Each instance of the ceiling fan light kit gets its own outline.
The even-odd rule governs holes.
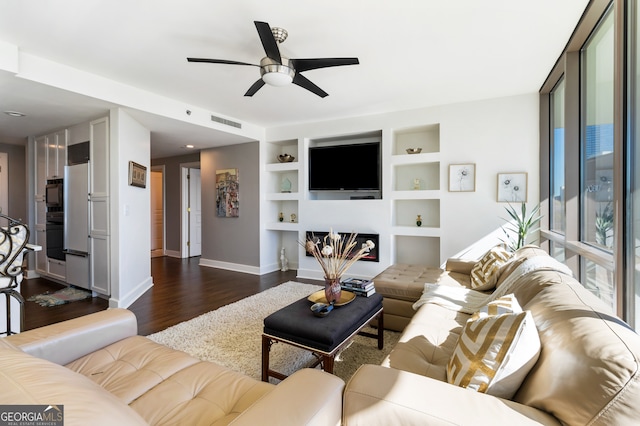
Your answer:
[[[264,82],[270,85],[278,87],[285,86],[293,82],[295,74],[295,70],[287,65],[281,64],[274,61],[270,58],[266,57],[261,60],[260,69],[261,75]],[[282,58],[284,63],[285,61],[288,65],[288,59]]]
[[[358,58],[327,58],[291,59],[281,56],[278,45],[286,40],[288,34],[286,30],[276,27],[271,28],[267,22],[254,21],[257,31],[267,57],[262,58],[259,65],[229,60],[201,58],[187,58],[188,62],[214,63],[235,65],[256,66],[260,68],[261,78],[254,83],[245,94],[245,96],[253,96],[265,83],[277,87],[285,86],[292,83],[306,89],[323,98],[329,95],[301,74],[301,72],[315,69],[338,66],[359,64]]]

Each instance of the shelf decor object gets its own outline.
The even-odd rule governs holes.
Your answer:
[[[322,268],[325,282],[324,294],[328,303],[332,305],[340,300],[342,295],[341,278],[346,272],[356,261],[369,255],[370,251],[375,248],[375,244],[372,240],[367,240],[359,246],[356,233],[352,233],[346,237],[339,233],[334,232],[331,230],[321,238],[313,233],[307,233],[307,237],[305,241],[300,243],[308,254],[311,254],[318,262]]]
[[[295,157],[289,154],[285,153],[285,154],[278,155],[277,158],[280,163],[284,163],[293,162],[295,158]]]
[[[218,217],[239,217],[239,188],[238,169],[224,169],[222,170],[216,170],[216,213]]]
[[[283,193],[291,193],[292,184],[290,180],[286,177],[284,177],[282,181],[280,186],[282,194]]]
[[[449,164],[449,192],[475,192],[475,178],[476,168],[474,163],[468,163],[464,164]]]
[[[513,173],[498,173],[497,181],[497,202],[516,202],[527,203],[527,172],[515,172]]]

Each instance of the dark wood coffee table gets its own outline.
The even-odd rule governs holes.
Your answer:
[[[269,368],[269,355],[271,346],[275,343],[281,342],[310,351],[316,356],[317,360],[312,367],[320,365],[324,371],[333,374],[335,356],[358,334],[377,339],[379,349],[383,348],[383,334],[384,330],[382,296],[376,293],[368,297],[358,296],[351,302],[343,306],[336,307],[327,316],[322,318],[314,316],[310,309],[312,303],[306,298],[297,301],[275,312],[264,319],[264,328],[262,338],[262,380],[266,382],[272,377],[282,380],[288,376]],[[377,334],[362,332],[363,328],[375,318],[378,322]]]

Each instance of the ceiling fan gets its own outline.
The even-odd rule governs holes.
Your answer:
[[[254,21],[257,30],[266,55],[261,61],[259,65],[242,62],[228,60],[201,58],[187,58],[188,62],[196,62],[256,66],[260,68],[261,78],[251,86],[244,96],[253,96],[265,83],[274,86],[283,86],[292,83],[304,88],[323,98],[329,94],[299,73],[320,68],[359,64],[358,58],[326,58],[294,59],[285,57],[281,55],[278,45],[286,40],[288,34],[286,30],[276,27],[271,28],[267,22]]]

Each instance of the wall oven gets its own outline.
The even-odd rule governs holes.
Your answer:
[[[59,208],[61,211],[63,207],[63,179],[51,179],[53,180],[48,180],[45,189],[45,200],[47,209],[55,209]]]
[[[46,216],[46,253],[48,258],[65,261],[64,246],[64,230],[63,185],[63,179],[47,180],[45,199],[47,209]]]

